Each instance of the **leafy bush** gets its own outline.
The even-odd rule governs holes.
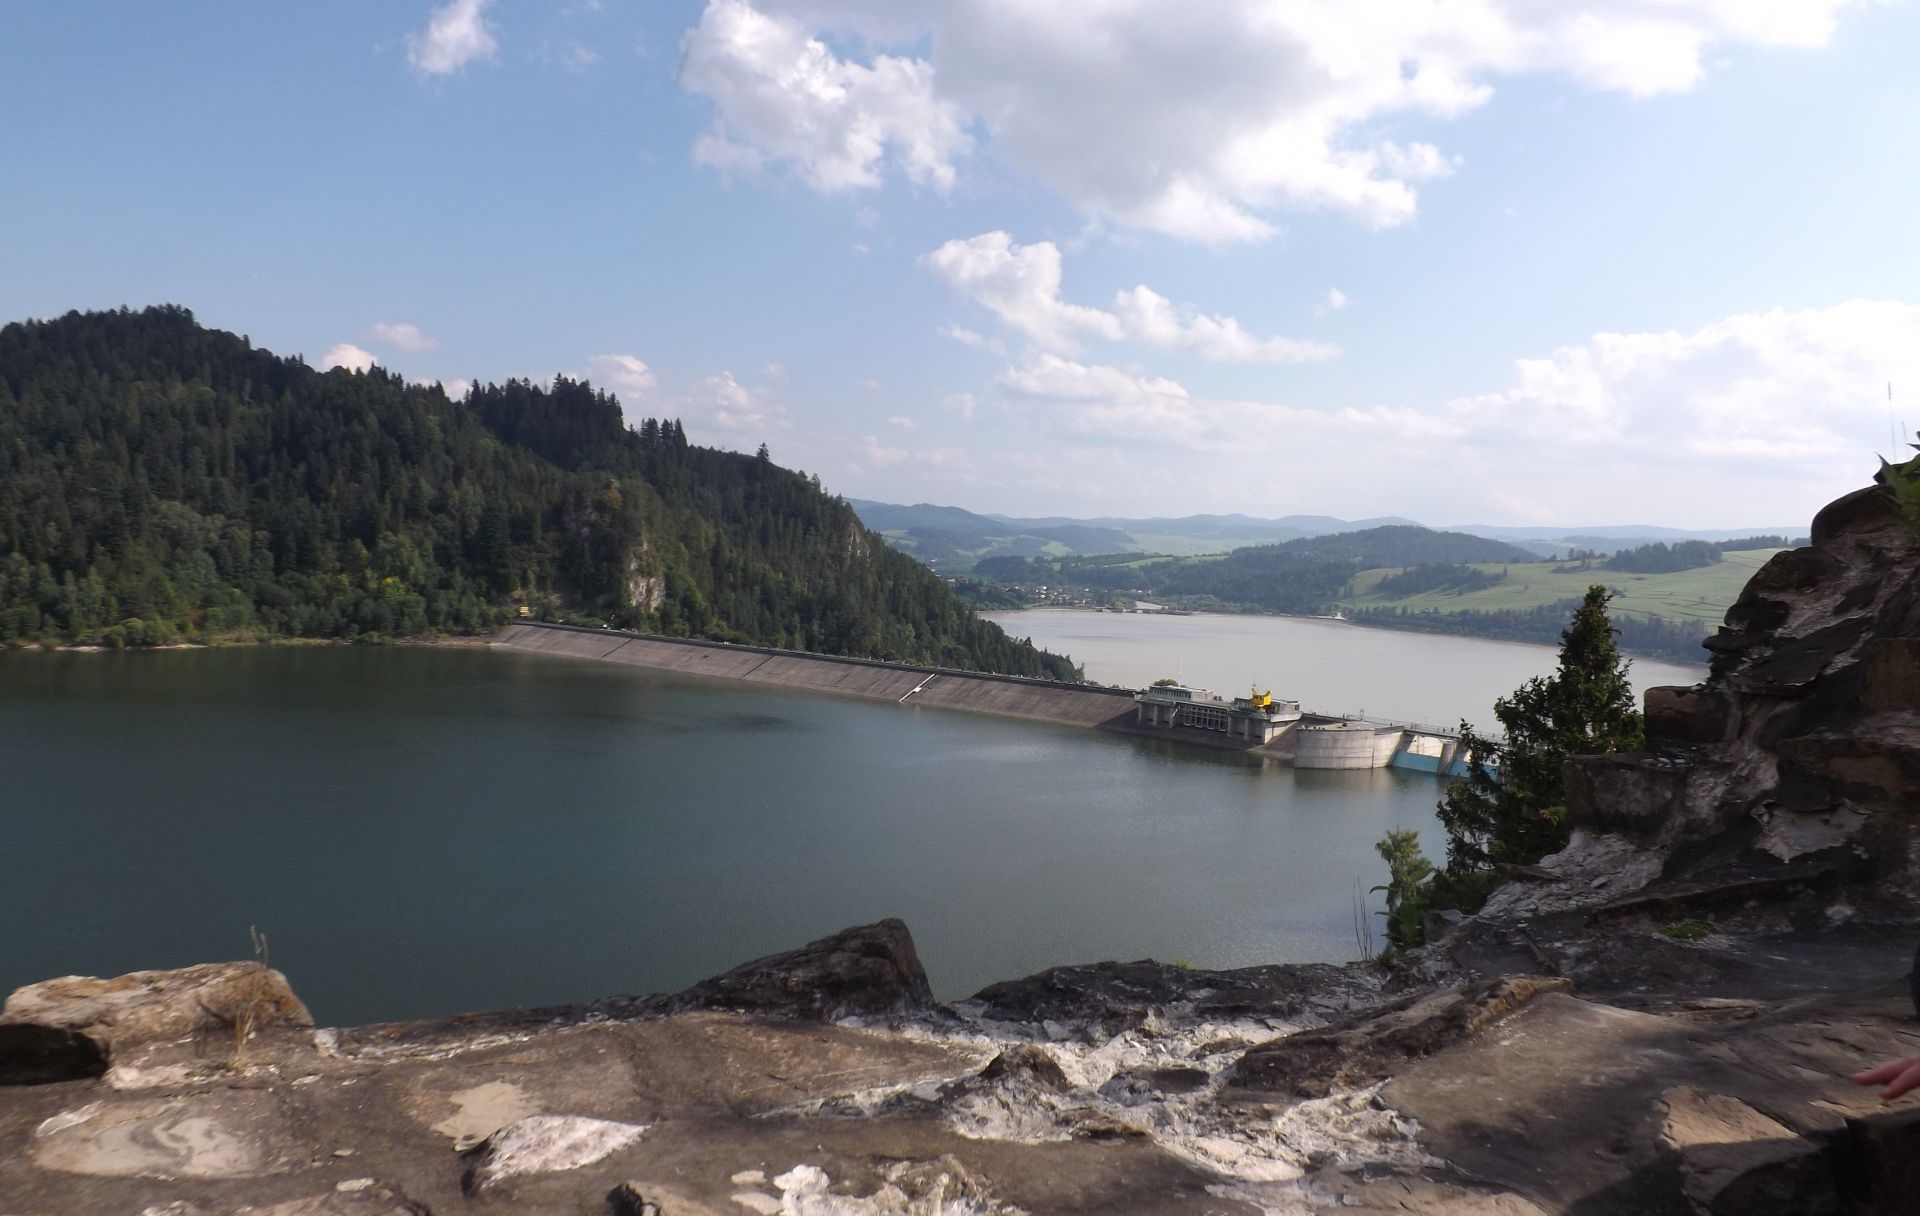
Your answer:
[[[1389,882],[1371,890],[1385,895],[1386,935],[1391,948],[1406,949],[1420,945],[1424,939],[1424,919],[1429,906],[1429,884],[1435,872],[1434,866],[1421,849],[1416,830],[1402,828],[1392,830],[1376,844],[1376,850],[1388,866]]]

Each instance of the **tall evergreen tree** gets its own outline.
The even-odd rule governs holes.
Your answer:
[[[1470,758],[1470,776],[1448,788],[1439,806],[1439,817],[1448,834],[1448,885],[1471,888],[1474,876],[1497,863],[1531,863],[1566,846],[1564,763],[1573,756],[1637,749],[1644,740],[1643,723],[1628,682],[1629,662],[1620,656],[1606,608],[1612,594],[1603,586],[1591,586],[1562,636],[1558,669],[1551,678],[1535,677],[1495,704],[1494,712],[1506,735],[1502,742],[1478,734],[1463,721],[1462,742]]]

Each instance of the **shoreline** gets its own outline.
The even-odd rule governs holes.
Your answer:
[[[0,646],[0,652],[93,654],[181,652],[264,647],[396,646],[462,649],[484,649],[491,646],[497,634],[484,635],[418,635],[380,639],[374,642],[362,642],[355,639],[301,637],[297,636],[248,638],[239,637],[199,642],[178,641],[155,646],[133,646],[115,647],[91,643],[15,644]]]

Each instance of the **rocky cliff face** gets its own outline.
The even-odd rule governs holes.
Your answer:
[[[1837,501],[1815,520],[1812,546],[1774,559],[1730,612],[1704,686],[1650,691],[1647,752],[1575,762],[1572,845],[1501,887],[1483,910],[1393,973],[1365,964],[1198,971],[1147,961],[1067,967],[993,986],[951,1008],[936,1006],[906,926],[883,921],[739,967],[677,995],[319,1032],[279,975],[244,964],[32,985],[0,1014],[0,1211],[25,1216],[78,1212],[328,1214],[630,1213],[639,1216],[1012,1216],[1016,1213],[1368,1214],[1635,1216],[1894,1216],[1920,1203],[1920,1094],[1889,1106],[1844,1078],[1879,1058],[1920,1053],[1920,1029],[1904,986],[1920,922],[1920,544],[1878,490]]]
[[[1733,874],[1796,876],[1801,882],[1830,884],[1852,913],[1911,916],[1920,911],[1920,621],[1920,541],[1882,488],[1870,487],[1831,503],[1813,520],[1811,546],[1779,554],[1755,575],[1708,646],[1713,655],[1711,678],[1702,687],[1650,689],[1646,702],[1649,749],[1638,755],[1589,760],[1573,765],[1569,810],[1575,825],[1665,853],[1660,879],[1710,881]]]

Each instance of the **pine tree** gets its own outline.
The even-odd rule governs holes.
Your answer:
[[[1449,787],[1439,806],[1439,817],[1449,836],[1447,886],[1470,890],[1475,876],[1497,863],[1532,863],[1566,845],[1564,763],[1573,756],[1637,749],[1643,741],[1643,725],[1627,677],[1629,662],[1621,658],[1606,608],[1612,594],[1603,586],[1591,586],[1563,634],[1558,669],[1553,677],[1531,679],[1510,697],[1495,701],[1494,713],[1506,733],[1504,742],[1482,737],[1462,722],[1462,744],[1470,759],[1469,777]]]

